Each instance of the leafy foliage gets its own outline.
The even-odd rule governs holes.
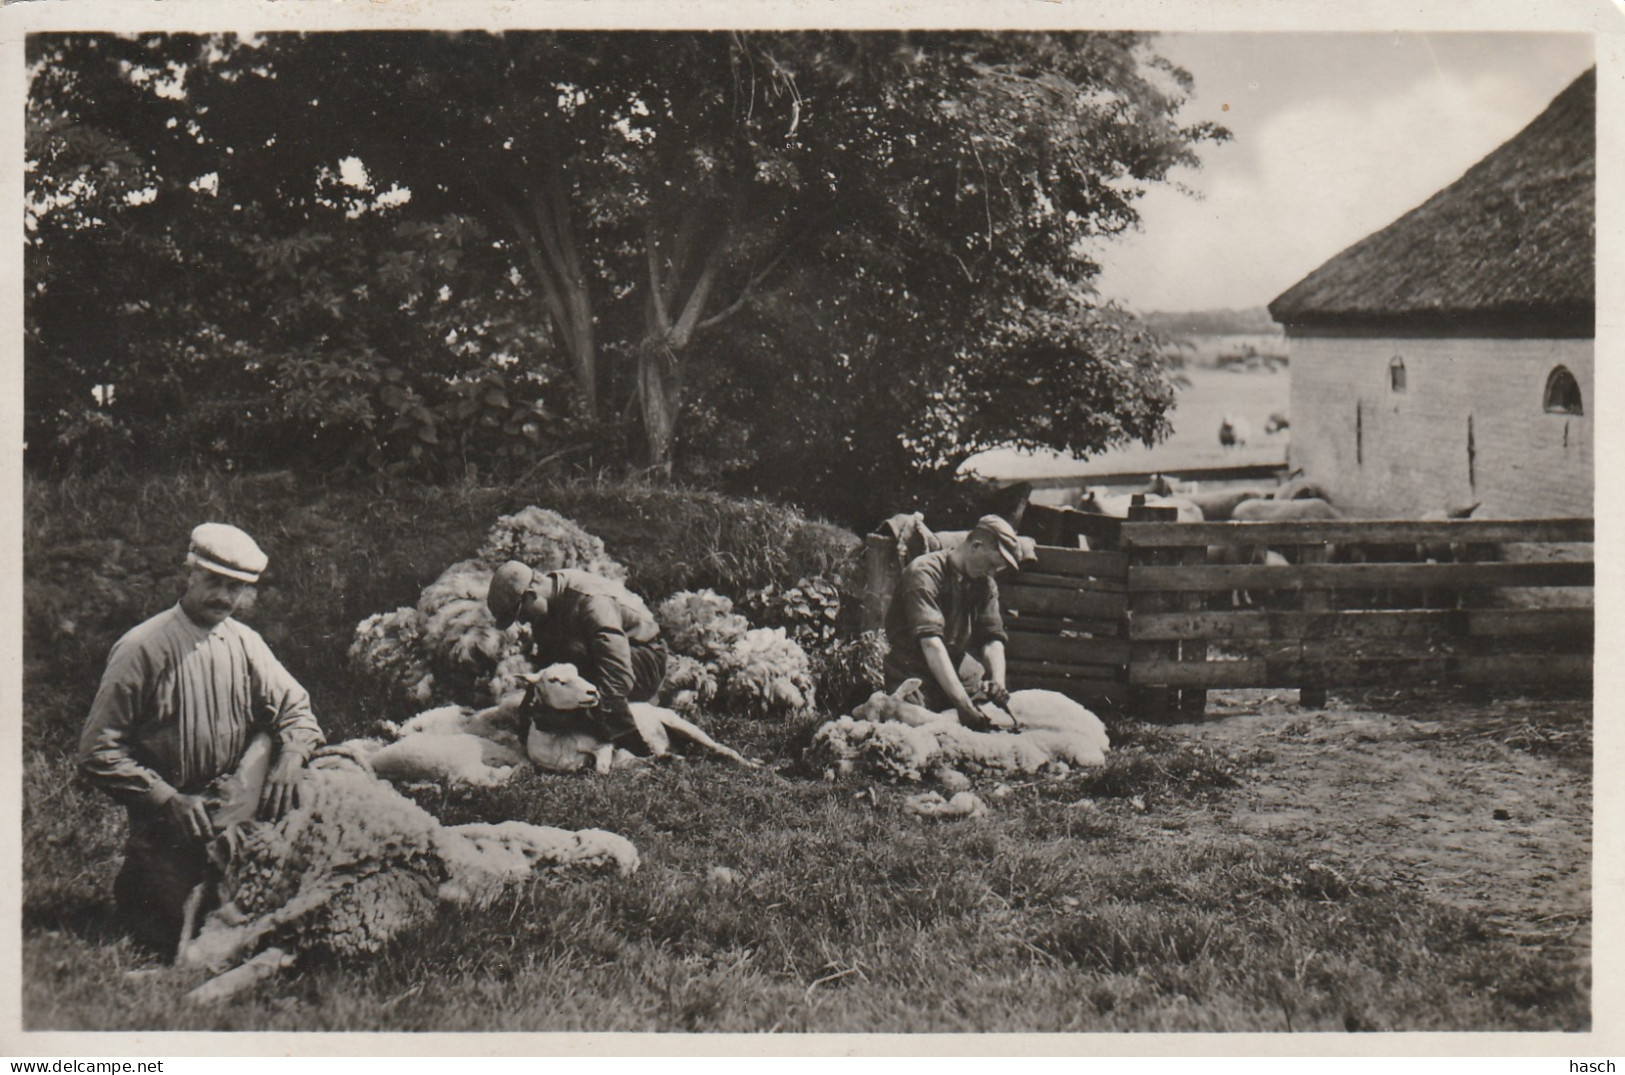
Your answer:
[[[582,450],[819,507],[855,522],[993,443],[1038,444],[1084,451],[1160,435],[1169,392],[1148,337],[1128,316],[1091,296],[1102,241],[1136,225],[1135,199],[1224,131],[1177,121],[1190,79],[1154,54],[1143,35],[1112,33],[508,33],[39,35],[29,37],[28,402],[31,461],[94,465],[116,450],[148,464],[172,458],[445,474],[473,465],[518,472],[561,451]]]

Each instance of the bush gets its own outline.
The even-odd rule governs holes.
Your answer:
[[[184,586],[183,559],[190,529],[201,521],[229,522],[250,532],[271,558],[254,606],[242,618],[264,634],[281,661],[312,693],[319,718],[332,737],[359,734],[380,718],[399,719],[408,700],[358,683],[347,656],[359,623],[375,614],[412,605],[445,568],[479,550],[496,520],[533,504],[569,518],[603,541],[606,556],[626,566],[628,586],[654,604],[674,591],[711,586],[732,594],[837,572],[861,543],[855,535],[778,505],[676,487],[598,478],[558,478],[499,489],[467,481],[437,485],[402,482],[326,485],[283,472],[249,475],[200,471],[139,478],[107,470],[46,481],[30,473],[24,486],[24,736],[30,745],[72,749],[114,641],[128,629],[178,600]]]

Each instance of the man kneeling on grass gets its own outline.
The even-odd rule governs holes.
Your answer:
[[[884,669],[885,689],[892,692],[906,680],[920,679],[917,702],[936,712],[954,708],[965,726],[985,730],[993,725],[973,701],[967,682],[978,670],[966,658],[978,656],[985,674],[981,686],[988,700],[1001,707],[1008,703],[1004,649],[1008,637],[1003,624],[995,575],[1019,567],[1020,545],[1013,527],[1000,516],[983,516],[957,547],[917,556],[902,572],[885,615],[884,625],[889,647]]]
[[[205,523],[192,531],[186,589],[178,604],[138,625],[115,643],[79,743],[79,767],[86,777],[127,809],[130,826],[125,858],[114,885],[116,905],[135,937],[171,955],[179,939],[185,901],[205,871],[207,841],[215,834],[208,803],[201,794],[213,780],[237,769],[254,734],[269,733],[278,745],[260,800],[259,816],[273,820],[298,804],[298,786],[308,756],[324,741],[307,693],[277,660],[257,631],[231,617],[248,602],[268,559],[248,534],[229,525]]]
[[[597,737],[642,757],[651,753],[632,718],[630,702],[654,702],[667,671],[668,655],[656,621],[642,600],[619,583],[587,571],[570,569],[540,572],[520,561],[508,561],[495,570],[486,599],[497,625],[505,629],[518,620],[530,628],[527,653],[540,669],[561,662],[575,665],[580,675],[598,689],[601,700],[597,708],[580,714]]]

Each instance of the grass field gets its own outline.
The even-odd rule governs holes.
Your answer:
[[[1033,781],[977,782],[990,814],[977,820],[925,821],[904,809],[916,788],[856,776],[828,779],[801,760],[816,721],[779,725],[718,713],[708,723],[715,736],[770,763],[756,772],[707,761],[672,761],[601,776],[524,773],[504,789],[413,793],[445,822],[509,819],[622,833],[638,846],[644,864],[633,877],[537,877],[484,910],[452,910],[368,960],[310,962],[220,1009],[192,1009],[178,1001],[198,976],[165,966],[117,933],[109,912],[123,819],[103,797],[74,780],[69,753],[108,643],[142,609],[173,597],[177,532],[201,512],[258,524],[286,573],[255,613],[293,671],[307,681],[332,738],[361,733],[382,712],[331,652],[362,614],[402,602],[520,496],[574,510],[651,591],[707,578],[723,586],[807,566],[840,542],[810,523],[639,489],[345,491],[209,481],[31,485],[25,521],[28,593],[23,850],[23,1020],[29,1030],[625,1030],[709,1032],[1571,1030],[1590,1028],[1590,700],[1465,703],[1459,699],[1337,698],[1326,713],[1308,713],[1265,693],[1214,695],[1221,721],[1170,729],[1111,719],[1114,748],[1104,769]],[[688,510],[713,521],[717,561],[704,564],[650,527]],[[745,555],[764,532],[797,554],[785,563]]]

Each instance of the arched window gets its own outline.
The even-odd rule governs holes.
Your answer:
[[[1546,412],[1580,415],[1584,413],[1580,388],[1574,375],[1564,366],[1558,366],[1549,374],[1544,393],[1544,408]]]
[[[1401,356],[1395,355],[1389,362],[1389,380],[1391,392],[1404,393],[1407,389],[1405,364]]]

